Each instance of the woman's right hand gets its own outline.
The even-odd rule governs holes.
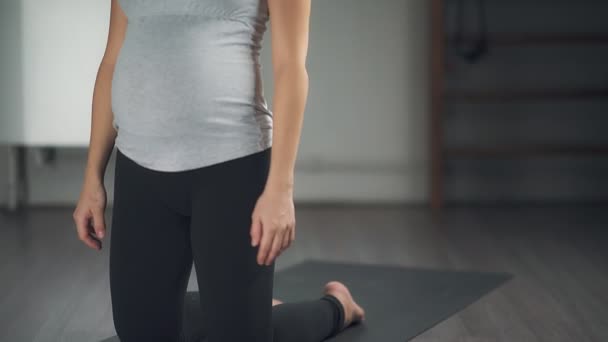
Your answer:
[[[102,181],[86,179],[84,183],[77,206],[73,214],[73,218],[75,222],[79,239],[93,249],[101,250],[102,244],[101,240],[104,236],[106,231],[104,214],[107,202],[106,191]]]

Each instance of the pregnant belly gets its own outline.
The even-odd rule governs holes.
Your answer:
[[[228,128],[233,128],[236,133],[240,126],[252,125],[255,108],[254,100],[255,90],[255,64],[251,61],[243,59],[222,60],[216,57],[189,50],[185,51],[174,51],[145,55],[121,53],[115,67],[111,90],[112,106],[116,125],[137,134],[159,136],[172,136],[182,134],[196,134],[202,130],[213,133],[214,129],[226,132]]]

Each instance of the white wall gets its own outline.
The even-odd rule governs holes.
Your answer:
[[[12,106],[20,108],[18,112],[4,112],[0,120],[0,126],[4,127],[0,136],[0,142],[15,142],[35,146],[53,145],[58,146],[82,146],[88,144],[90,129],[90,115],[92,96],[98,64],[105,47],[104,40],[107,36],[107,30],[110,1],[99,1],[85,2],[77,0],[57,0],[49,1],[29,0],[15,1],[3,1],[3,6],[13,6],[12,11],[5,9],[3,16],[9,17],[12,22],[10,27],[21,34],[10,38],[20,37],[19,42],[12,44],[20,45],[20,61],[12,70],[18,70],[21,76],[19,92],[21,96],[8,99]]]
[[[23,101],[22,58],[23,53],[22,40],[22,19],[20,13],[22,13],[22,5],[20,1],[0,1],[0,143],[4,143],[7,141],[18,141],[23,139],[23,124],[22,116],[24,99]]]
[[[427,191],[427,141],[428,37],[426,0],[397,1],[335,0],[331,1],[313,1],[309,63],[310,90],[299,157],[297,175],[300,187],[296,190],[300,198],[330,200],[425,200]],[[268,97],[272,99],[271,75],[265,72]],[[264,58],[265,65],[270,65],[270,58]]]
[[[428,27],[427,0],[375,0],[334,0],[330,1],[313,1],[308,65],[310,89],[296,171],[296,200],[327,201],[424,201],[427,196],[427,111]],[[86,155],[85,148],[66,147],[88,135],[92,86],[107,34],[108,1],[53,0],[43,3],[33,0],[23,0],[22,15],[22,36],[30,40],[22,42],[25,112],[37,115],[35,120],[27,116],[22,121],[26,138],[41,145],[47,144],[46,134],[60,130],[64,134],[52,137],[60,142],[57,164],[39,166],[31,154],[29,174],[31,203],[73,203],[78,196]],[[265,47],[262,53],[265,94],[271,105],[273,90],[270,59],[270,30],[265,37]],[[61,97],[66,112],[79,113],[66,119],[59,105],[49,110],[48,102]],[[70,56],[80,56],[81,60],[72,70],[63,58],[66,53]],[[105,179],[111,199],[113,167],[113,157]],[[16,118],[2,106],[2,123]],[[57,34],[56,42],[43,39],[41,32]],[[6,160],[6,152],[0,149],[0,159]],[[0,172],[0,182],[6,179],[3,168]]]

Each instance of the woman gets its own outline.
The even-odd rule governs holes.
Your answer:
[[[100,250],[105,233],[104,212],[107,200],[102,178],[114,143],[117,147],[110,255],[110,286],[115,329],[122,342],[183,341],[182,314],[184,296],[192,265],[196,268],[202,314],[200,329],[209,342],[321,341],[364,319],[364,311],[353,299],[345,285],[335,280],[326,284],[319,299],[285,304],[272,298],[274,261],[295,240],[295,221],[293,199],[293,174],[309,80],[305,67],[308,37],[309,0],[111,0],[111,19],[107,45],[98,73],[94,91],[91,138],[83,187],[74,216],[79,238],[89,247]],[[266,105],[260,75],[259,52],[268,19],[272,24],[272,58],[276,89],[273,112]]]

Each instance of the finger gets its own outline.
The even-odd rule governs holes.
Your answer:
[[[88,224],[89,218],[85,216],[80,216],[76,218],[78,238],[91,248],[99,250],[101,246],[100,242],[92,238],[89,232]]]
[[[291,231],[292,229],[288,230],[283,236],[282,246],[282,250],[287,249],[290,245],[291,241]]]
[[[260,246],[258,253],[258,264],[263,265],[266,258],[268,254],[275,233],[273,229],[269,228],[262,223],[262,234]]]
[[[252,216],[252,223],[250,231],[251,241],[251,245],[255,247],[259,243],[261,232],[261,223],[259,219],[259,218],[254,216],[253,218]]]
[[[105,233],[105,219],[104,215],[103,210],[99,209],[94,209],[92,210],[93,218],[93,225],[96,236],[100,239],[104,237]]]
[[[86,244],[95,249],[100,250],[102,249],[102,244],[101,240],[94,234],[95,233],[89,232],[87,236],[87,241],[89,242]]]
[[[271,264],[274,260],[278,254],[281,249],[281,248],[284,232],[281,230],[276,233],[273,239],[272,246],[268,256],[265,263],[267,266]]]
[[[82,229],[79,233],[80,239],[86,244],[90,247],[97,250],[101,250],[101,241],[96,238],[92,226],[92,215],[86,215],[85,218],[83,226],[82,224]]]

